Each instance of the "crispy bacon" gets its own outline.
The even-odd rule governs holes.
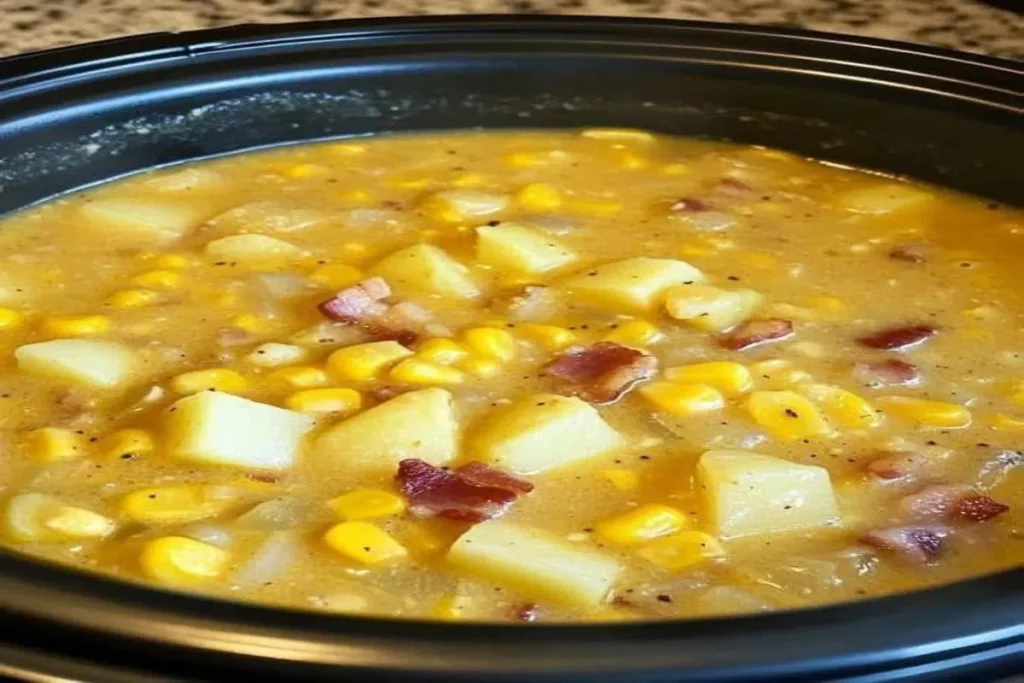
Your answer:
[[[348,325],[356,326],[364,330],[373,341],[394,340],[405,346],[411,346],[418,338],[420,334],[409,328],[420,323],[419,319],[414,320],[410,315],[407,303],[387,304],[384,300],[391,296],[391,290],[384,278],[374,277],[362,281],[337,293],[334,297],[318,304],[318,310],[328,319]]]
[[[592,403],[600,404],[613,402],[621,397],[638,383],[655,375],[658,363],[656,358],[638,350],[611,342],[600,342],[590,346],[570,348],[544,369],[546,373],[569,383],[568,392]]]
[[[499,516],[521,495],[533,491],[533,484],[527,481],[480,463],[471,463],[452,471],[436,467],[424,461],[416,459],[407,459],[400,462],[397,477],[401,490],[409,502],[409,513],[420,518],[438,516],[458,521],[477,523]]]
[[[916,366],[897,359],[890,359],[884,361],[869,363],[855,363],[853,367],[853,375],[856,380],[868,386],[877,387],[912,385],[920,382],[920,371]]]
[[[898,502],[898,507],[902,513],[916,520],[934,520],[947,519],[953,515],[961,500],[973,492],[970,486],[959,484],[935,484],[924,488],[917,492],[904,497]]]
[[[927,261],[928,257],[928,248],[923,245],[898,245],[891,250],[888,255],[889,259],[913,263],[921,263]]]
[[[936,334],[937,328],[927,325],[914,325],[891,328],[860,337],[856,341],[860,344],[869,348],[890,350],[895,349],[902,349],[917,345],[923,342]]]
[[[861,537],[860,542],[872,547],[897,553],[907,561],[916,564],[923,564],[935,558],[940,554],[945,537],[949,535],[949,529],[939,526],[898,526],[871,530]]]
[[[687,197],[678,199],[670,206],[670,210],[674,212],[682,212],[687,213],[707,211],[713,208],[710,204],[705,201],[700,199]]]
[[[1009,506],[998,502],[989,497],[980,495],[962,497],[956,505],[953,511],[953,516],[966,521],[977,522],[987,521],[1009,510]]]
[[[867,470],[879,479],[892,480],[901,479],[919,473],[927,462],[927,458],[921,453],[913,451],[880,451],[877,458],[868,463]]]
[[[743,350],[766,343],[781,340],[793,335],[793,326],[790,320],[778,318],[767,318],[747,321],[739,325],[720,341],[721,345],[730,350]]]

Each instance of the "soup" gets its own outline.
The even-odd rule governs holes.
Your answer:
[[[0,234],[3,536],[10,549],[72,567],[164,587],[281,606],[393,617],[540,622],[681,618],[800,607],[911,590],[1020,565],[1024,413],[1024,292],[1020,274],[1024,221],[1020,212],[942,190],[756,148],[655,136],[638,130],[594,129],[584,131],[448,133],[335,142],[247,154],[140,175],[34,207],[6,219]]]

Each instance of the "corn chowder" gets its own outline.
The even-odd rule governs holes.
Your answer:
[[[1021,565],[1024,427],[1024,293],[1020,273],[1024,220],[1018,212],[933,188],[810,161],[772,150],[659,137],[638,131],[594,129],[577,132],[499,132],[392,137],[293,147],[154,172],[68,196],[8,218],[0,231],[0,306],[3,539],[16,552],[161,587],[332,612],[461,620],[596,621],[688,617],[789,608],[884,595]]]

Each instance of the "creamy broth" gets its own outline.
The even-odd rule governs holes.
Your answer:
[[[806,160],[774,150],[599,129],[583,131],[425,134],[297,146],[147,173],[27,209],[0,224],[0,406],[5,544],[19,552],[129,580],[241,600],[359,614],[531,622],[659,619],[790,608],[876,596],[939,584],[1021,565],[1024,437],[1024,218],[1019,211],[932,187]]]

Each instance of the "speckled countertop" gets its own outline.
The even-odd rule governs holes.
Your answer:
[[[9,54],[136,33],[189,30],[252,22],[280,22],[410,14],[509,13],[597,14],[744,22],[798,27],[912,41],[1019,59],[1024,58],[1024,16],[974,0],[0,0],[0,56]],[[1018,0],[992,0],[994,4],[1006,7],[1023,4]]]

